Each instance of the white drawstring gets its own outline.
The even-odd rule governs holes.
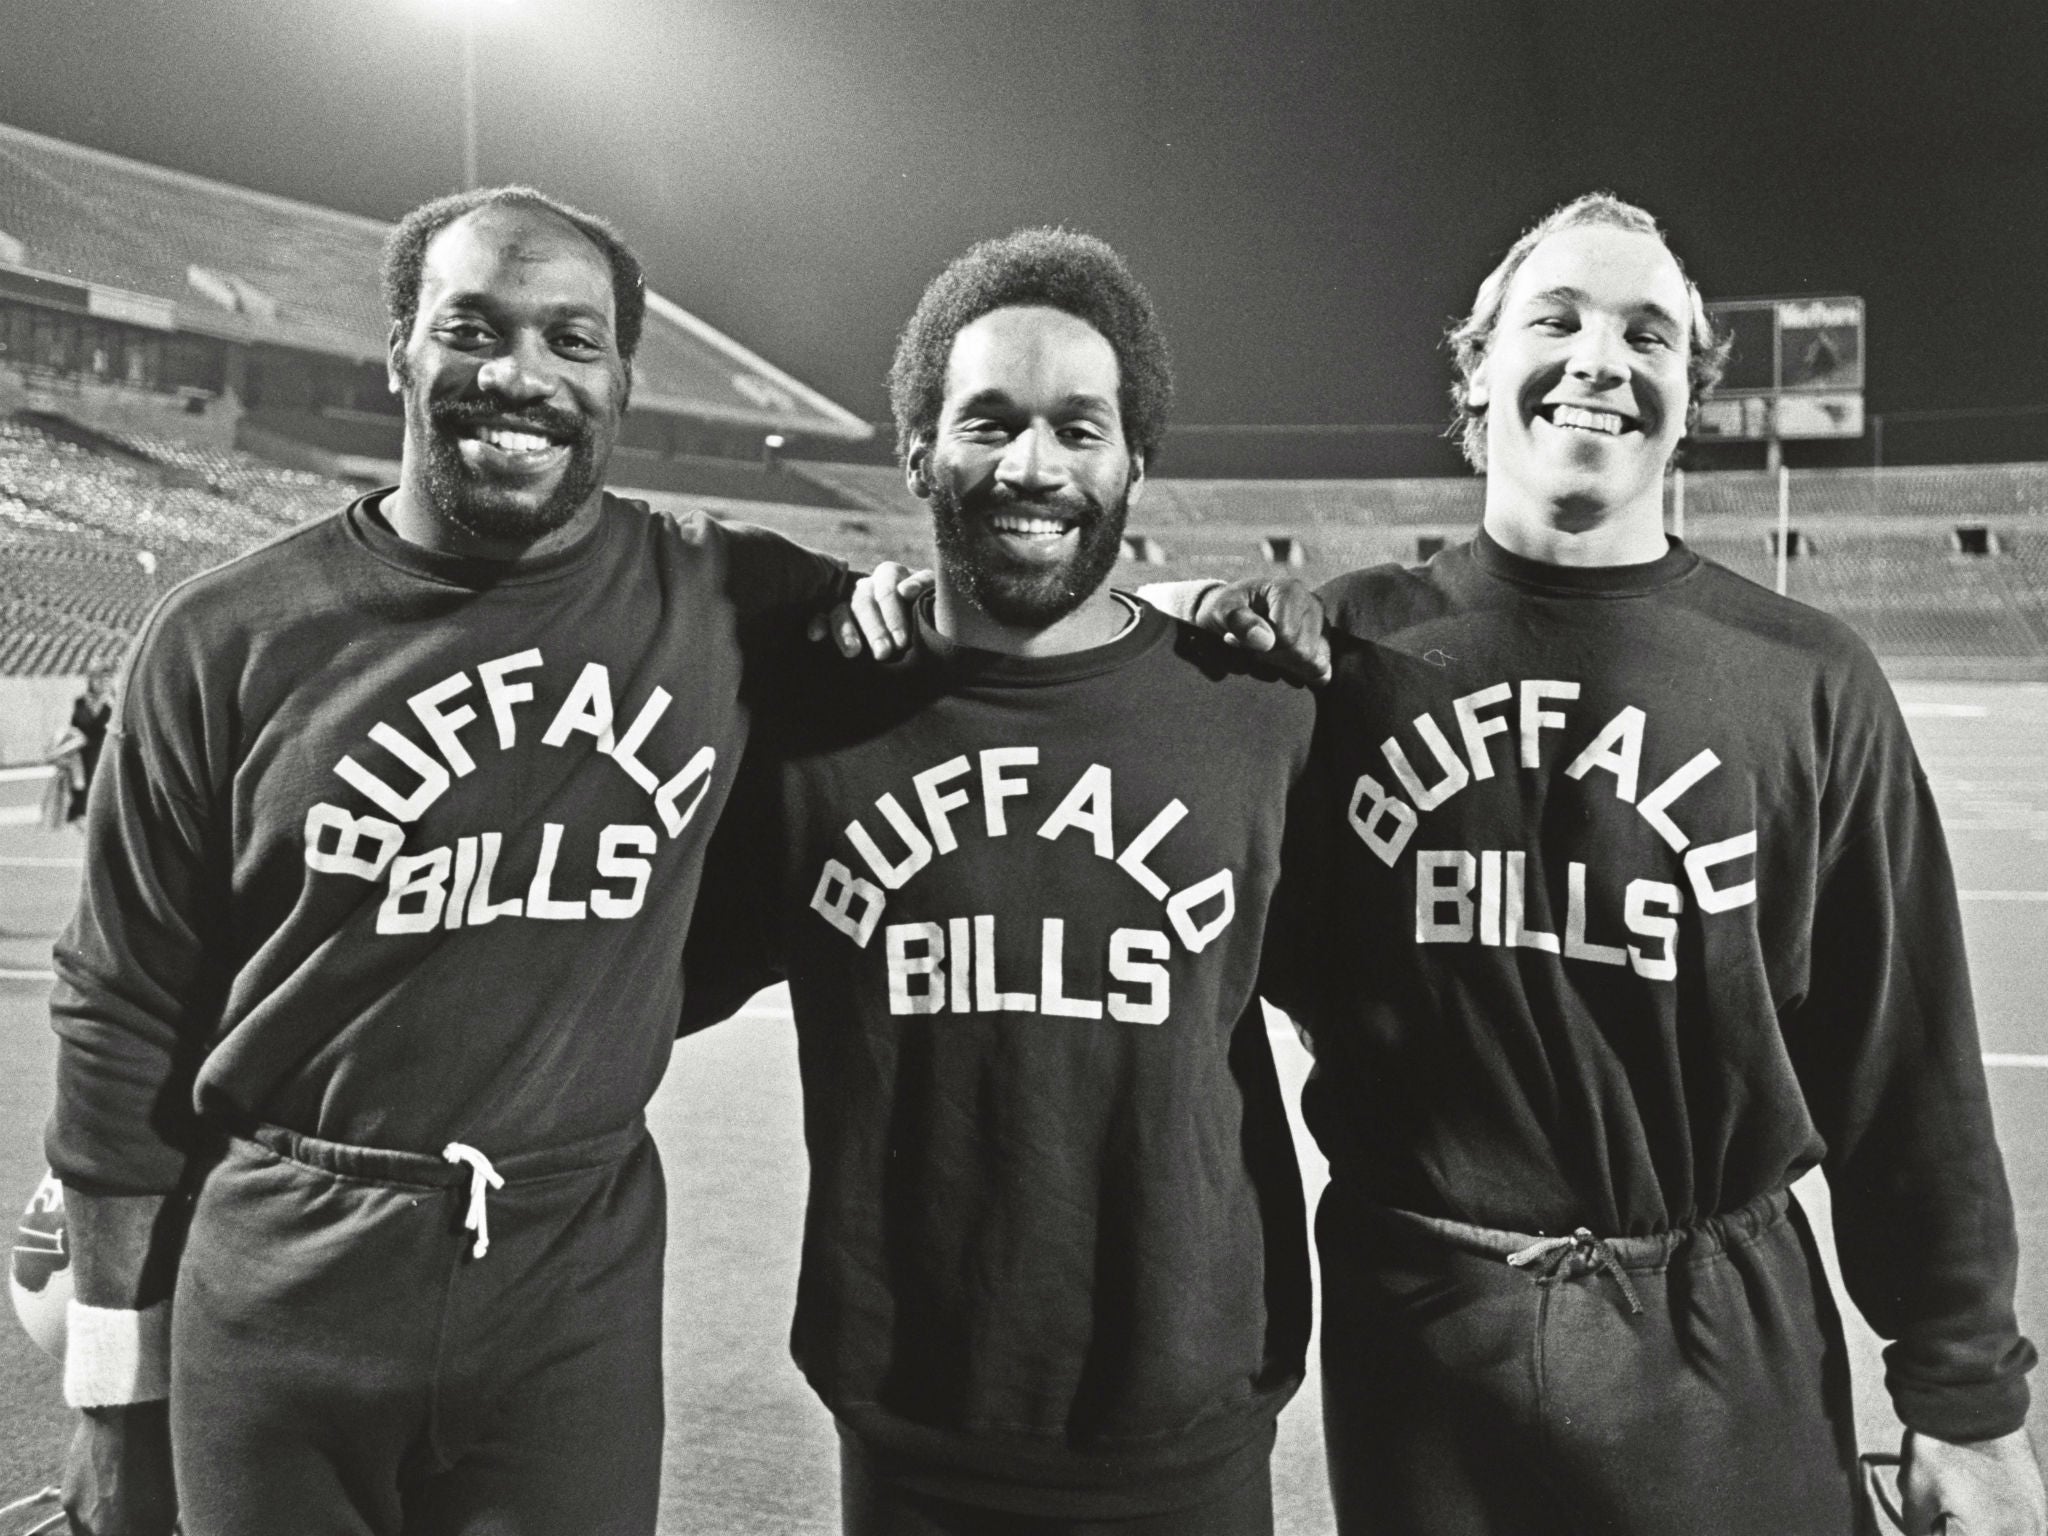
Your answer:
[[[484,1154],[470,1146],[453,1141],[444,1149],[443,1158],[451,1163],[468,1165],[471,1172],[470,1200],[464,1226],[477,1234],[472,1256],[480,1260],[488,1252],[489,1242],[486,1199],[488,1189],[502,1188],[504,1181]]]

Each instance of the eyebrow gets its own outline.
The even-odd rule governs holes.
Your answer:
[[[1115,402],[1101,395],[1085,392],[1073,392],[1058,401],[1053,414],[1070,414],[1078,412],[1109,413],[1115,409]],[[958,409],[962,414],[995,408],[1014,407],[1016,403],[1013,397],[1001,387],[991,386],[978,391],[961,402]]]
[[[465,309],[495,312],[507,306],[501,297],[487,290],[468,290],[446,295],[433,306],[436,313]],[[607,325],[613,324],[603,307],[580,300],[570,300],[550,305],[545,312],[549,318],[582,317]]]
[[[1583,291],[1567,285],[1560,285],[1530,296],[1530,303],[1584,304],[1590,297]],[[1650,317],[1680,331],[1686,330],[1686,326],[1662,306],[1652,301],[1645,301],[1634,307],[1636,312]]]

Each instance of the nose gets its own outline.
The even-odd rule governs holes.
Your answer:
[[[1055,436],[1044,424],[1034,423],[1020,431],[1009,441],[996,469],[997,479],[1020,495],[1029,495],[1056,487],[1064,481],[1063,453]]]
[[[1617,328],[1595,324],[1585,324],[1575,334],[1566,367],[1573,377],[1595,387],[1612,387],[1624,381],[1629,375],[1629,356],[1623,336]]]
[[[546,400],[554,391],[555,382],[552,370],[547,365],[548,350],[536,342],[523,338],[514,338],[501,350],[486,360],[478,370],[477,381],[479,387],[514,401]]]

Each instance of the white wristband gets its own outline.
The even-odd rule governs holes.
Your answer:
[[[91,1307],[74,1299],[67,1306],[64,1393],[66,1403],[75,1408],[111,1407],[154,1401],[168,1397],[168,1378],[170,1306],[168,1299],[140,1311]]]
[[[1210,593],[1227,584],[1218,578],[1195,578],[1178,581],[1148,583],[1137,588],[1135,595],[1149,605],[1185,622],[1194,623],[1202,603]]]

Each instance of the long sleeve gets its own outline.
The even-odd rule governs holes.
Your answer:
[[[1903,1423],[1946,1440],[1977,1440],[2009,1432],[2024,1421],[2034,1349],[2017,1331],[2013,1304],[2017,1249],[2012,1203],[1992,1123],[1951,867],[1931,793],[1887,695],[1878,726],[1842,772],[1851,779],[1838,847],[1823,850],[1807,993],[1785,1023],[1810,1106],[1825,1141],[1838,1249],[1849,1292],[1873,1328],[1886,1339],[1887,1384]]]
[[[1264,937],[1259,982],[1260,994],[1310,1033],[1330,1019],[1332,1003],[1358,982],[1348,962],[1351,951],[1342,944],[1336,893],[1339,822],[1337,793],[1327,754],[1321,750],[1320,738],[1290,792],[1279,879],[1274,892]]]
[[[200,689],[159,627],[140,646],[107,744],[88,810],[84,886],[77,912],[55,947],[57,982],[51,1005],[59,1046],[56,1105],[45,1140],[50,1165],[66,1184],[110,1194],[162,1194],[178,1187],[195,1138],[192,1083],[224,996],[223,933],[229,898],[224,829],[204,790]]]
[[[777,931],[781,843],[775,793],[777,766],[768,751],[752,750],[743,761],[733,794],[707,849],[703,886],[685,944],[682,1013],[677,1033],[684,1036],[726,1020],[760,990],[787,978]]]

